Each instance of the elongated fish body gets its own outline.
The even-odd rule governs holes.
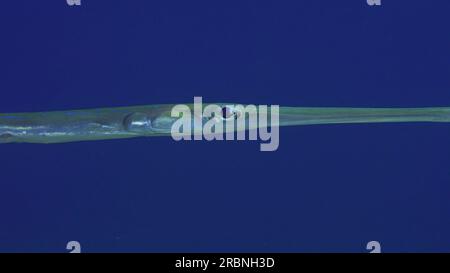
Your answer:
[[[109,139],[128,138],[141,136],[162,135],[167,135],[170,131],[170,127],[173,121],[170,117],[170,110],[173,105],[151,105],[145,106],[106,108],[63,111],[25,113],[0,114],[0,142],[56,143],[78,141],[98,140]]]
[[[155,105],[78,110],[43,112],[0,114],[0,143],[22,142],[35,143],[55,143],[126,138],[137,137],[170,135],[172,126],[178,118],[171,115],[171,111],[175,104]],[[279,126],[288,126],[322,124],[347,123],[400,122],[450,122],[450,107],[410,108],[365,108],[299,107],[279,107]],[[246,126],[241,130],[254,129],[262,125],[254,122],[250,115],[245,115]],[[237,105],[230,103],[213,103],[222,107],[228,107],[228,105]],[[193,104],[186,104],[190,109],[194,110]],[[202,122],[206,121],[202,116]]]
[[[299,125],[328,124],[353,123],[374,123],[397,122],[450,122],[450,107],[435,107],[413,108],[374,108],[320,107],[280,107],[280,126]]]

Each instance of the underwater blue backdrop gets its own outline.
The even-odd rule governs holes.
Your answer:
[[[205,252],[209,251],[224,252],[366,252],[367,241],[380,241],[383,252],[450,251],[450,124],[410,124],[328,125],[281,128],[279,151],[260,153],[258,142],[175,142],[169,137],[144,138],[48,145],[8,144],[0,145],[0,251],[66,252],[67,241],[80,241],[83,252]],[[0,112],[41,111],[148,104],[193,102],[193,96],[202,96],[205,102],[230,102],[292,106],[332,106],[395,107],[450,106],[450,2],[445,0],[383,0],[381,6],[368,6],[365,0],[241,1],[118,1],[82,0],[82,6],[68,6],[65,0],[51,1],[5,0],[0,10]]]

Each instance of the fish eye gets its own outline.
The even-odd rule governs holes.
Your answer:
[[[221,111],[222,115],[222,119],[227,120],[231,118],[237,119],[240,115],[240,112],[236,111],[229,107],[225,106],[226,107],[222,107]]]
[[[232,113],[230,108],[228,107],[222,107],[221,111],[222,115],[223,120],[224,119],[229,119],[227,118],[231,117]]]

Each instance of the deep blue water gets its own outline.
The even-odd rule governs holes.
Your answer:
[[[329,125],[282,128],[279,151],[262,153],[257,142],[175,142],[170,137],[133,139],[49,145],[11,144],[0,145],[0,251],[66,252],[66,242],[73,240],[79,241],[84,252],[256,251],[261,252],[366,252],[367,241],[378,240],[384,252],[450,251],[450,124],[410,124]],[[365,0],[273,1],[119,1],[82,0],[80,7],[69,7],[64,0],[52,1],[15,0],[3,2],[0,11],[0,112],[38,111],[147,104],[192,102],[195,95],[209,102],[224,101],[258,104],[277,104],[289,106],[329,106],[392,107],[450,106],[450,2],[445,0],[383,0],[381,7],[369,7]]]

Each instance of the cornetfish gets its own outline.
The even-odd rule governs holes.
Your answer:
[[[175,104],[161,104],[153,105],[74,110],[43,112],[19,113],[0,114],[0,143],[24,142],[29,143],[56,143],[97,140],[170,135],[172,126],[179,117],[173,117],[171,113]],[[351,123],[409,122],[450,122],[450,107],[398,108],[311,107],[279,107],[279,126],[288,126],[322,124]],[[251,114],[241,113],[230,105],[239,105],[231,103],[213,103],[223,108],[224,115],[219,118],[225,119],[243,117],[247,125],[243,130],[247,130],[251,128],[258,128],[258,123],[254,123]],[[194,111],[194,104],[185,104]],[[203,123],[211,118],[200,117]],[[205,107],[210,104],[205,104],[201,107]]]

